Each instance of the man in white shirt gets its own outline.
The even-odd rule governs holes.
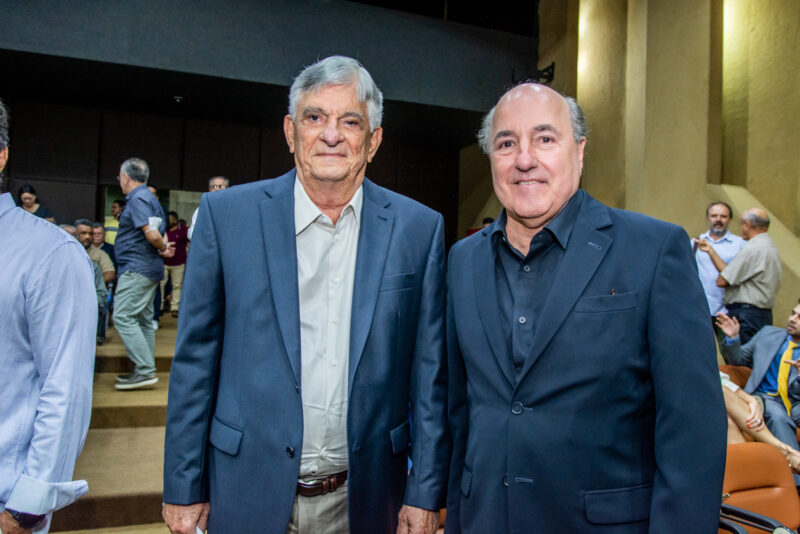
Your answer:
[[[444,504],[450,448],[446,411],[446,370],[444,356],[444,249],[442,216],[414,201],[380,187],[365,178],[365,170],[381,144],[382,95],[365,68],[353,59],[334,55],[304,69],[292,84],[284,131],[297,168],[276,179],[247,184],[202,197],[188,265],[175,356],[171,370],[165,452],[163,515],[172,532],[193,534],[196,527],[224,532],[265,532],[309,534],[435,533],[440,509]]]
[[[722,342],[724,334],[715,322],[718,313],[728,313],[722,301],[726,289],[718,286],[717,281],[719,273],[708,253],[699,248],[698,243],[702,240],[707,241],[725,263],[730,263],[745,243],[742,238],[732,233],[727,229],[732,218],[732,209],[726,202],[716,201],[707,206],[706,217],[708,224],[708,231],[693,239],[698,273],[708,302],[711,319],[718,342]]]

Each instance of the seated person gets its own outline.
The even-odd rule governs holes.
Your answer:
[[[797,438],[797,424],[792,417],[792,406],[798,406],[796,413],[800,413],[800,383],[798,377],[800,351],[800,304],[794,308],[788,320],[786,329],[769,326],[763,327],[746,345],[741,345],[739,338],[740,326],[737,319],[722,313],[718,314],[717,324],[725,334],[725,340],[722,346],[724,359],[730,364],[746,366],[753,369],[744,388],[744,392],[752,395],[763,407],[764,420],[771,433],[779,440],[795,451],[799,448]],[[796,483],[800,481],[796,476]]]

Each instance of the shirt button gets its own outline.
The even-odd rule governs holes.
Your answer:
[[[514,415],[518,415],[522,414],[523,410],[523,406],[522,403],[521,403],[517,401],[517,402],[512,403],[511,410]]]
[[[523,266],[524,273],[525,272],[530,272],[531,268],[529,264],[528,266],[527,264]]]
[[[336,366],[338,363],[338,361],[336,360],[331,360],[330,363],[332,366]]]
[[[337,234],[334,237],[335,242],[340,240],[340,236],[341,235]]]
[[[332,282],[335,283],[339,283],[340,280],[339,277],[333,277]]]
[[[527,320],[525,316],[520,316],[518,320],[519,324],[526,324]]]

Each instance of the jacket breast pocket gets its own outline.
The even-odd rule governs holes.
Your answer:
[[[219,420],[215,416],[212,420],[210,429],[209,440],[212,446],[221,451],[229,455],[233,456],[237,455],[242,438],[243,432]]]
[[[577,313],[603,313],[619,311],[635,308],[637,304],[638,294],[637,290],[632,292],[609,295],[585,296],[580,298],[576,303],[574,310]]]
[[[416,287],[416,273],[410,272],[411,273],[388,274],[384,276],[381,282],[380,291],[384,291],[397,290]]]
[[[604,524],[627,523],[642,521],[649,518],[653,489],[653,484],[644,484],[630,487],[603,490],[587,491],[585,495],[585,507],[586,517],[589,522],[595,524]]]

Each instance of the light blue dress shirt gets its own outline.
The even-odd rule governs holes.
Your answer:
[[[80,244],[60,228],[15,206],[10,194],[2,194],[0,200],[0,365],[0,511],[6,507],[31,514],[48,514],[72,502],[89,489],[85,481],[72,481],[74,465],[85,439],[90,420],[97,308],[91,261]],[[35,532],[48,532],[49,516],[47,523]]]
[[[720,273],[714,265],[709,255],[698,248],[695,253],[699,276],[708,302],[710,315],[713,316],[720,312],[727,313],[722,301],[726,289],[716,285],[716,281]],[[744,239],[728,232],[718,241],[713,241],[708,231],[698,237],[708,240],[712,247],[726,264],[730,263],[745,243]]]

